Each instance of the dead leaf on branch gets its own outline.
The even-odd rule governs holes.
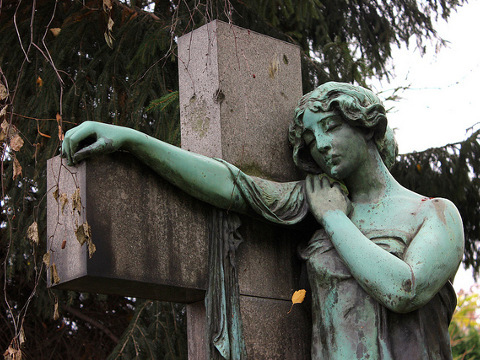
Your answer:
[[[60,316],[59,315],[59,311],[58,300],[56,297],[54,307],[54,311],[53,320],[58,320]]]
[[[83,246],[84,243],[89,241],[90,238],[91,240],[91,229],[87,222],[86,222],[77,227],[75,231],[75,235],[81,246]]]
[[[32,223],[27,230],[27,239],[34,243],[38,245],[39,243],[38,225],[36,221]]]
[[[89,258],[92,258],[93,255],[96,251],[96,247],[92,240],[91,241],[91,237],[89,237],[88,242],[88,246]]]
[[[292,300],[292,305],[288,313],[290,313],[292,309],[294,304],[302,303],[304,301],[306,293],[306,290],[302,289],[301,290],[295,291],[292,297],[291,302]]]
[[[77,187],[75,191],[72,195],[71,197],[72,201],[72,210],[74,211],[76,210],[80,215],[82,208],[82,206],[80,194],[80,188]]]
[[[24,329],[22,324],[19,335],[19,341],[21,347],[25,342],[26,340]]]
[[[0,118],[6,115],[6,113],[8,105],[7,105],[5,106],[4,106],[0,112]]]
[[[59,198],[61,207],[61,210],[62,214],[63,214],[65,207],[68,202],[68,195],[66,193],[62,193]]]
[[[14,125],[10,125],[9,122],[4,119],[1,125],[2,132],[6,137],[13,138],[18,132],[18,131]]]
[[[110,0],[103,0],[103,8],[105,12],[110,11],[112,8],[112,1]]]
[[[19,134],[16,134],[16,135],[12,137],[10,141],[10,145],[11,149],[15,151],[19,151],[23,145],[25,143]]]
[[[40,87],[44,86],[43,85],[43,80],[39,75],[36,81],[36,85]]]
[[[58,185],[55,190],[52,194],[52,195],[57,202],[58,204],[59,194],[59,190]]]
[[[21,360],[22,356],[22,352],[20,349],[16,349],[14,348],[10,345],[3,355],[5,360]]]
[[[51,281],[54,286],[60,282],[60,278],[58,274],[57,268],[55,263],[52,263],[51,268],[50,266],[51,272]]]
[[[61,30],[61,28],[51,28],[49,29],[51,33],[52,33],[54,37],[56,37],[60,34]]]
[[[48,252],[43,255],[43,262],[47,268],[50,266],[50,262],[51,256],[50,252]]]
[[[22,174],[22,168],[20,164],[16,158],[15,158],[13,162],[13,180],[14,180],[19,176]]]
[[[4,85],[0,83],[0,101],[6,99],[8,96],[9,95],[7,90],[5,86]]]

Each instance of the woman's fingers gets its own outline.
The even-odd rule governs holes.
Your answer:
[[[69,130],[65,135],[64,140],[62,144],[62,156],[66,157],[68,165],[72,166],[79,161],[75,155],[80,143],[87,138],[91,137],[96,139],[97,135],[92,127],[89,122],[86,122],[74,128]],[[85,155],[82,159],[86,157]]]
[[[105,153],[108,146],[106,139],[102,137],[103,138],[98,138],[94,143],[79,150],[79,151],[75,152],[72,158],[75,164],[80,162],[84,159],[93,155],[101,153]]]

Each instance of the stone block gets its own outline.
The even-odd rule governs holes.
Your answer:
[[[89,160],[76,167],[67,167],[59,156],[48,161],[48,178],[47,219],[48,248],[52,250],[52,260],[56,265],[60,279],[59,288],[89,292],[108,293],[178,302],[191,302],[203,300],[206,286],[208,257],[207,250],[210,206],[189,196],[170,185],[128,153],[117,153]],[[91,227],[92,238],[97,250],[89,260],[86,244],[81,247],[75,236],[75,228],[86,220]],[[71,196],[77,187],[80,189],[83,208],[81,214],[72,211]],[[51,193],[58,187],[59,194],[66,193],[69,201],[62,213],[61,200],[56,201]],[[63,240],[66,240],[65,249],[61,249]]]
[[[179,38],[178,45],[182,148],[212,157],[218,157],[230,162],[250,174],[279,181],[290,181],[298,178],[293,162],[287,139],[288,124],[294,113],[294,108],[302,95],[300,53],[299,47],[255,32],[215,20]]]

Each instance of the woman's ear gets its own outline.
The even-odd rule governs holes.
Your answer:
[[[367,129],[364,134],[365,138],[367,141],[367,142],[373,139],[374,135],[374,130],[372,129]]]

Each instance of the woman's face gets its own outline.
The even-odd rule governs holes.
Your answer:
[[[335,111],[327,112],[313,112],[308,109],[303,114],[304,131],[303,138],[314,160],[326,174],[334,178],[344,180],[362,164],[368,157],[368,149],[367,140],[365,134],[360,130],[351,126],[346,122]]]

